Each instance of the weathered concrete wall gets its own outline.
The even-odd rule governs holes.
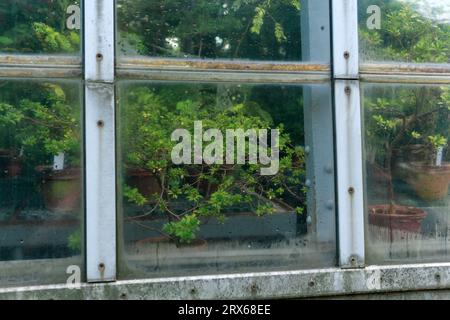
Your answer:
[[[307,298],[347,297],[351,295],[355,298],[385,299],[392,298],[397,299],[418,298],[441,299],[450,298],[450,264],[372,267],[362,269],[351,270],[333,269],[285,272],[228,275],[141,280],[90,285],[85,284],[76,289],[70,289],[63,285],[57,286],[12,289],[0,290],[0,299],[133,299],[170,300],[185,299],[224,299]]]

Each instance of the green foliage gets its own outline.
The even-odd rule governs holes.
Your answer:
[[[270,11],[272,7],[277,5],[276,1],[266,0],[263,4],[256,7],[255,10],[255,15],[253,19],[253,24],[251,30],[254,34],[260,35],[263,26],[267,17],[271,18],[274,25],[274,33],[276,40],[280,43],[287,41],[287,38],[285,34],[283,25],[274,18]],[[300,11],[301,7],[299,0],[286,1],[285,5],[290,5],[297,10]]]
[[[146,198],[140,194],[138,189],[136,188],[132,188],[128,186],[125,186],[124,189],[124,196],[128,201],[137,205],[142,206],[146,204],[148,202]]]
[[[3,138],[0,142],[0,149],[10,150],[11,154],[27,158],[27,165],[42,165],[60,153],[67,153],[68,160],[73,165],[79,165],[80,134],[78,109],[69,103],[66,94],[65,88],[57,84],[51,83],[44,83],[32,85],[13,82],[5,82],[0,85],[4,86],[0,99],[3,103],[0,103],[0,134]]]
[[[191,243],[195,238],[196,233],[200,230],[200,222],[196,215],[188,215],[183,217],[179,221],[175,222],[170,222],[164,226],[164,231],[173,236],[177,238],[182,243]]]
[[[437,21],[425,16],[419,12],[418,3],[414,1],[400,1],[396,0],[382,1],[378,0],[374,1],[361,0],[360,8],[366,8],[370,5],[377,5],[381,7],[382,17],[382,26],[380,30],[368,30],[365,24],[366,19],[361,19],[360,33],[361,47],[367,60],[405,61],[421,63],[425,62],[448,63],[450,55],[450,25],[446,22]]]
[[[279,205],[291,207],[291,211],[301,215],[305,212],[306,198],[306,190],[302,188],[305,175],[305,156],[303,148],[294,145],[291,136],[295,132],[289,131],[282,125],[276,126],[271,114],[258,104],[254,97],[257,91],[244,88],[228,88],[226,96],[219,100],[222,88],[208,85],[202,86],[173,85],[169,86],[142,86],[122,89],[122,122],[121,126],[124,158],[127,168],[139,168],[152,173],[159,185],[155,194],[144,196],[133,186],[125,186],[125,197],[128,202],[144,207],[152,207],[145,210],[155,215],[162,213],[166,215],[169,221],[162,230],[169,236],[181,242],[188,242],[195,239],[201,223],[209,217],[226,224],[228,212],[253,212],[257,217],[275,213]],[[171,152],[178,143],[171,140],[172,131],[181,128],[188,129],[193,136],[194,121],[203,121],[203,130],[218,129],[223,133],[228,129],[260,129],[277,128],[281,131],[280,146],[280,170],[275,176],[260,176],[261,165],[209,165],[205,164],[176,166],[172,163]],[[261,103],[267,103],[268,111],[272,106],[262,98]],[[203,144],[204,151],[208,144]]]
[[[80,5],[80,0],[60,0],[48,1],[40,0],[31,2],[28,0],[2,0],[0,3],[0,51],[5,52],[38,53],[70,53],[79,52],[80,48],[80,35],[79,31],[71,31],[66,29],[66,21],[68,17],[66,11],[69,5]]]
[[[118,0],[119,32],[119,48],[128,55],[137,54],[160,56],[210,58],[239,58],[265,60],[300,60],[301,56],[300,44],[301,32],[300,12],[301,8],[299,0],[234,0],[225,2],[217,0],[159,0],[155,1],[135,0]]]
[[[81,252],[82,248],[82,234],[80,230],[79,230],[75,232],[68,237],[68,248],[73,251],[79,253]]]
[[[56,52],[54,53],[65,52],[73,52],[77,51],[80,46],[80,38],[78,34],[74,32],[70,32],[68,35],[64,35],[56,31],[52,28],[43,23],[34,23],[33,26],[34,31],[37,38],[40,42],[44,51],[49,53]]]
[[[428,140],[433,149],[433,150],[437,151],[439,148],[444,147],[447,145],[447,139],[441,135],[436,135],[434,136],[428,136]]]
[[[406,86],[399,86],[373,87],[366,91],[365,108],[365,122],[367,158],[372,164],[376,164],[391,173],[392,167],[398,160],[394,157],[395,153],[404,150],[408,150],[408,146],[414,146],[414,150],[420,150],[422,161],[430,165],[436,165],[437,150],[442,147],[446,147],[450,133],[448,126],[449,108],[447,97],[448,88],[443,88],[428,86]],[[410,157],[409,152],[405,151],[405,156]]]

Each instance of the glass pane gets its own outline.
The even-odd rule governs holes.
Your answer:
[[[360,48],[362,61],[394,61],[424,63],[450,63],[450,0],[358,0],[360,21]]]
[[[367,172],[366,178],[368,203],[367,218],[367,261],[373,264],[388,263],[449,261],[450,257],[448,242],[450,215],[449,205],[450,163],[449,141],[450,135],[450,87],[410,85],[386,85],[366,84],[364,88],[365,136],[365,153]]]
[[[83,270],[82,248],[84,243],[82,235],[83,216],[82,199],[81,102],[81,83],[74,81],[34,81],[0,80],[0,287],[65,283],[70,275],[79,275],[78,271]],[[70,266],[70,274],[65,274]]]
[[[311,59],[307,52],[311,43],[320,39],[319,55],[324,52],[329,53],[329,4],[327,0],[316,0],[309,4],[310,0],[275,0],[271,1],[261,0],[246,1],[236,0],[158,0],[154,1],[140,0],[117,0],[118,20],[118,49],[120,54],[127,56],[145,55],[143,56],[200,59],[244,59],[272,61],[303,61]],[[314,23],[308,19],[309,12],[321,12],[321,16],[314,17]]]
[[[120,87],[120,144],[122,160],[121,177],[121,235],[123,242],[120,273],[121,278],[133,278],[190,274],[200,274],[297,268],[330,267],[335,265],[335,235],[333,174],[332,123],[329,86],[297,86],[121,82]],[[314,161],[323,162],[323,166],[318,170],[320,178],[314,182],[315,169],[306,165]],[[320,189],[329,202],[321,207],[314,192]],[[318,105],[305,107],[315,98]],[[314,152],[323,156],[314,160]],[[311,133],[312,127],[323,131]]]
[[[55,0],[51,1],[45,0],[2,0],[0,3],[0,52],[7,53],[80,53],[80,31],[81,21],[80,0]]]

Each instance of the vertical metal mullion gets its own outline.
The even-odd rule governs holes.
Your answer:
[[[339,257],[340,267],[345,268],[356,268],[365,266],[364,204],[363,173],[363,151],[362,124],[359,75],[358,19],[357,0],[332,0],[332,23],[334,92],[336,144],[337,189],[338,205]]]
[[[84,47],[85,79],[85,97],[86,185],[86,198],[87,278],[87,282],[103,282],[116,280],[116,174],[115,151],[115,116],[114,63],[115,59],[114,0],[89,0],[84,3],[84,24],[85,43]]]
[[[308,190],[307,198],[308,206],[308,220],[312,223],[307,227],[314,235],[316,241],[332,243],[336,241],[335,192],[335,187],[333,183],[335,169],[333,160],[334,150],[333,140],[332,99],[330,87],[318,85],[304,86],[303,92],[304,98],[304,118],[306,157],[307,184],[311,186]],[[301,42],[303,60],[329,63],[331,59],[330,46],[330,8],[328,0],[301,0],[302,26]]]
[[[359,79],[359,55],[358,32],[358,9],[357,0],[332,0],[332,36],[333,46],[332,50],[333,58],[333,67],[334,77],[338,79]]]

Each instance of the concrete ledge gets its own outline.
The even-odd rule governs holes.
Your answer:
[[[305,298],[334,297],[350,295],[362,295],[443,290],[450,289],[450,264],[432,264],[373,267],[353,270],[331,269],[283,272],[225,275],[221,276],[207,276],[125,281],[101,284],[84,284],[75,290],[63,285],[36,287],[26,287],[0,290],[0,299],[87,299],[91,300],[104,299],[124,299],[173,300],[184,299],[188,300],[197,299],[254,299],[277,298]]]

